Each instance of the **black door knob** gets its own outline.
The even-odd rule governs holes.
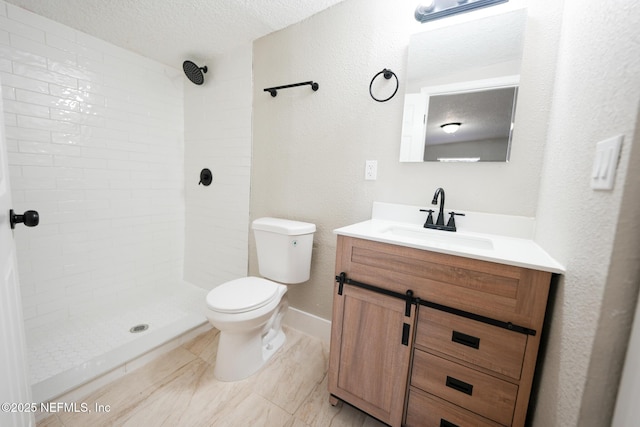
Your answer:
[[[10,219],[11,229],[15,228],[15,224],[20,223],[24,223],[25,226],[29,227],[33,227],[39,225],[39,216],[38,212],[33,210],[29,210],[25,212],[21,215],[19,214],[15,214],[11,208],[10,213]]]

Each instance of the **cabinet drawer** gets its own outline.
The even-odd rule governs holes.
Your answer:
[[[413,368],[411,378],[411,385],[492,420],[505,425],[511,424],[518,389],[516,385],[493,377],[433,355],[416,349],[414,355]]]
[[[522,366],[527,340],[526,335],[448,313],[421,306],[419,313],[415,341],[416,345],[423,346],[507,376],[516,379],[520,378]]]
[[[405,426],[410,427],[501,427],[501,425],[444,401],[440,399],[422,392],[411,389],[409,394],[406,421]]]

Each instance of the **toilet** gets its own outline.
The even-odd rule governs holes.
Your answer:
[[[207,317],[212,325],[220,331],[214,374],[217,379],[223,381],[239,381],[257,372],[285,342],[285,335],[282,329],[282,320],[288,307],[286,284],[295,284],[307,281],[310,276],[311,256],[315,224],[276,218],[266,217],[257,219],[252,224],[256,245],[260,277],[247,277],[233,280],[216,287],[206,295]]]

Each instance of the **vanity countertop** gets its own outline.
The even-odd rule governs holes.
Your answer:
[[[394,216],[386,214],[393,205],[375,203],[373,211],[372,219],[336,229],[334,232],[339,235],[358,238],[470,258],[561,274],[565,272],[565,268],[553,258],[533,240],[522,236],[527,233],[519,233],[517,237],[492,233],[471,231],[459,225],[457,233],[423,228],[421,223],[415,221],[407,222],[399,215],[400,221],[389,219]],[[415,211],[420,212],[416,207],[408,207]],[[472,217],[473,213],[466,214]]]

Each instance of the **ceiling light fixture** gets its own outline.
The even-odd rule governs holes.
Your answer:
[[[440,126],[445,133],[452,134],[458,131],[459,127],[461,126],[461,122],[450,122],[452,123],[447,123],[443,124]]]
[[[496,4],[508,2],[508,0],[429,0],[419,5],[416,9],[414,15],[416,20],[422,23],[446,17],[460,13],[471,11],[475,9],[491,6]]]

